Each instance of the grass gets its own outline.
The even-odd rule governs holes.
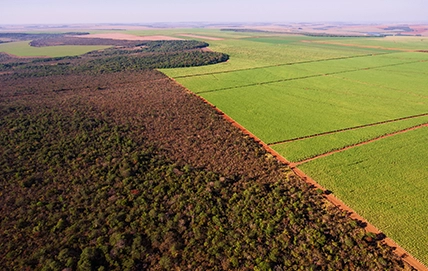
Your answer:
[[[416,118],[372,126],[330,134],[279,144],[271,146],[276,152],[280,153],[290,161],[297,162],[335,150],[339,149],[382,136],[383,135],[406,129],[406,128],[426,123],[428,123],[428,116],[425,116]]]
[[[351,72],[344,74],[340,74],[340,78],[348,79],[350,82],[364,84],[376,87],[376,89],[387,89],[390,91],[394,90],[401,93],[421,99],[420,102],[422,103],[426,102],[426,98],[428,98],[428,94],[426,90],[427,82],[425,74],[410,73],[406,71],[404,67],[401,68],[403,69],[394,71],[389,68],[376,70],[371,70],[370,72],[360,71]],[[421,71],[428,71],[428,63],[418,63],[425,66]]]
[[[259,33],[236,33],[232,32],[222,31],[218,29],[194,29],[185,28],[181,29],[169,29],[161,30],[157,29],[151,30],[128,30],[120,33],[124,33],[131,34],[141,36],[160,35],[164,35],[178,37],[185,39],[191,39],[181,34],[190,34],[209,37],[218,38],[228,39],[245,38],[261,34]],[[205,41],[210,41],[209,39]],[[268,34],[263,34],[266,35]]]
[[[331,39],[327,41],[323,40],[322,42],[330,42],[334,44],[338,44],[360,46],[370,46],[377,47],[383,49],[391,48],[395,49],[414,50],[424,50],[428,49],[428,37],[410,37],[390,36],[392,37],[376,38],[349,38]]]
[[[420,128],[420,129],[397,135],[355,148],[304,164],[300,168],[327,189],[332,190],[335,195],[390,237],[424,263],[428,263],[428,236],[426,232],[428,225],[428,198],[426,194],[428,190],[426,163],[428,152],[426,145],[428,138],[428,128]]]
[[[40,57],[42,56],[51,57],[74,56],[84,54],[91,51],[105,49],[111,46],[75,46],[77,45],[69,46],[59,46],[37,47],[33,47],[29,45],[29,41],[21,41],[17,42],[6,43],[0,44],[0,52],[2,52],[17,56],[24,57]]]
[[[400,68],[400,66],[408,64],[427,64],[421,63],[415,60],[403,60],[395,58],[391,58],[386,55],[366,56],[361,56],[343,57],[338,59],[316,60],[310,60],[293,63],[279,64],[275,64],[274,66],[256,67],[230,71],[221,71],[179,76],[174,77],[180,82],[197,93],[241,86],[247,86],[253,84],[265,83],[310,76],[349,72],[369,69],[394,68]]]
[[[243,39],[229,39],[231,40],[213,41],[208,41],[212,50],[230,54],[230,60],[225,63],[214,65],[181,69],[166,69],[160,70],[172,78],[202,74],[227,72],[245,69],[261,68],[307,61],[313,61],[365,55],[379,53],[384,53],[388,51],[380,50],[355,48],[355,49],[349,47],[329,45],[308,44],[300,42],[289,44],[266,43]],[[308,37],[301,36],[301,40]]]
[[[379,88],[374,91],[373,87],[358,82],[351,84],[346,80],[330,76],[321,76],[311,78],[261,85],[257,85],[221,91],[199,94],[213,103],[265,142],[271,143],[324,132],[384,121],[427,112],[427,101],[421,101],[419,96],[383,88]]]

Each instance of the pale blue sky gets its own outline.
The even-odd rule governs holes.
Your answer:
[[[339,22],[428,22],[428,0],[217,0],[213,1],[195,0],[121,0],[115,1],[107,0],[0,0],[0,24],[53,24],[76,23],[139,23],[162,22]]]

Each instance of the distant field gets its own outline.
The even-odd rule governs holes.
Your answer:
[[[212,50],[228,53],[231,57],[229,62],[217,65],[186,69],[170,70],[164,72],[173,77],[187,76],[217,72],[233,71],[237,70],[258,68],[263,67],[269,67],[279,65],[290,64],[299,62],[332,59],[337,58],[366,55],[376,53],[384,53],[389,51],[373,49],[357,48],[353,49],[345,46],[326,45],[320,44],[309,44],[295,40],[295,36],[291,36],[294,42],[279,44],[275,41],[279,38],[272,39],[276,42],[268,43],[259,42],[251,39],[228,39],[221,41],[208,41]],[[300,37],[306,39],[309,37]]]
[[[22,41],[18,42],[5,43],[0,44],[0,52],[2,52],[22,57],[28,57],[43,56],[52,57],[73,56],[80,55],[91,51],[104,49],[110,46],[74,46],[60,46],[38,47],[33,47],[29,45],[29,41]]]
[[[379,38],[347,38],[333,39],[323,42],[334,44],[340,44],[358,46],[371,46],[381,48],[383,49],[388,48],[402,49],[413,50],[420,50],[428,48],[428,37],[417,37],[395,36],[389,36],[391,37]]]
[[[259,36],[245,37],[239,35],[220,41],[209,41],[211,50],[229,53],[231,59],[226,63],[211,66],[166,70],[162,71],[216,106],[289,160],[295,162],[403,130],[428,122],[428,53],[413,52],[417,50],[428,50],[428,40],[421,38],[320,38],[300,36]],[[428,202],[419,198],[428,198],[425,181],[428,177],[426,149],[425,145],[427,128],[399,134],[365,145],[303,164],[299,167],[326,188],[332,190],[339,198],[428,265],[427,240],[417,239],[422,235],[426,236]],[[400,202],[392,211],[386,211],[385,202]],[[377,197],[371,199],[371,193],[365,193],[372,190]],[[210,34],[197,31],[200,36]],[[374,184],[379,189],[371,189]]]
[[[353,130],[344,131],[305,139],[282,143],[271,146],[274,150],[285,155],[289,161],[298,162],[330,151],[339,149],[385,135],[391,133],[428,122],[428,116],[423,116],[421,117],[417,117],[410,119],[360,128]]]

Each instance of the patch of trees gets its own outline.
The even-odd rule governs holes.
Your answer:
[[[81,56],[31,59],[19,59],[19,61],[7,61],[0,65],[0,71],[14,72],[14,77],[40,77],[56,75],[85,74],[108,73],[122,71],[134,71],[159,68],[170,68],[200,66],[214,64],[227,61],[230,57],[226,54],[200,50],[208,46],[206,42],[192,41],[183,41],[150,41],[142,43],[140,42],[137,47],[128,48],[128,47],[111,48],[103,50],[91,52]]]
[[[199,66],[213,64],[227,61],[229,57],[228,55],[221,53],[213,52],[191,51],[185,52],[162,53],[154,54],[147,54],[142,57],[136,56],[122,56],[103,58],[89,61],[86,65],[82,66],[82,70],[89,72],[114,72],[126,70],[139,70],[159,68],[169,68],[186,67]]]
[[[48,36],[35,39],[30,42],[30,45],[36,47],[52,46],[67,45],[107,45],[116,46],[131,47],[135,46],[136,42],[135,41],[121,40],[114,39],[92,38],[87,38],[56,36],[52,37]]]
[[[175,41],[148,41],[141,43],[135,44],[130,48],[110,48],[100,51],[95,51],[87,53],[86,56],[95,57],[113,56],[122,55],[126,55],[144,53],[160,53],[179,52],[193,50],[202,49],[208,47],[209,43],[192,40],[177,40]]]
[[[56,38],[63,37],[69,35],[86,35],[90,33],[86,32],[68,32],[66,33],[40,33],[36,34],[24,33],[0,33],[0,38],[7,39],[9,39],[13,41],[23,41],[30,40]]]
[[[383,30],[402,31],[403,32],[413,32],[414,30],[408,26],[391,26],[389,27],[383,28]]]
[[[321,191],[316,191],[268,156],[258,144],[242,134],[196,97],[190,95],[158,71],[149,68],[224,61],[227,55],[191,49],[182,51],[139,53],[121,56],[26,59],[2,64],[2,70],[13,73],[0,75],[0,227],[0,266],[7,270],[219,270],[402,270],[407,268],[401,259],[382,243],[382,237],[365,232],[359,223],[349,218],[348,214],[326,204]]]
[[[0,184],[2,188],[0,200],[0,266],[6,269],[33,270],[165,270],[177,269],[202,270],[402,270],[404,263],[377,239],[382,237],[366,233],[358,223],[336,208],[325,206],[322,195],[294,176],[288,176],[277,167],[271,167],[262,148],[251,140],[231,132],[231,125],[212,115],[204,113],[207,106],[198,100],[187,98],[188,107],[176,109],[182,102],[162,97],[173,97],[183,91],[158,72],[148,70],[141,72],[120,72],[111,74],[55,76],[36,78],[16,78],[9,76],[0,81],[0,145],[2,152],[0,159]],[[156,146],[166,143],[168,136],[164,134],[171,124],[173,130],[189,131],[182,140],[197,140],[193,133],[203,134],[204,130],[214,138],[225,133],[235,138],[226,139],[238,145],[233,153],[234,161],[249,171],[233,171],[227,175],[194,166],[183,161],[172,160]],[[206,157],[215,156],[225,143],[224,137],[203,142]],[[181,149],[182,145],[173,143],[167,147],[193,154],[197,149]],[[255,161],[262,163],[259,170],[271,172],[255,172],[248,164]],[[175,126],[183,122],[178,118],[189,118],[189,126]],[[148,122],[159,124],[160,130],[149,128]],[[159,141],[147,141],[147,137],[156,137]],[[190,108],[201,115],[190,113],[186,108]],[[155,102],[149,99],[155,93]]]
[[[14,58],[9,55],[5,53],[1,52],[0,53],[0,63],[5,62],[12,59],[12,58]]]
[[[375,37],[386,37],[386,35],[382,34],[364,35],[346,35],[338,34],[320,33],[301,33],[306,36],[317,37],[336,37],[353,38],[357,38],[362,37],[360,38]]]

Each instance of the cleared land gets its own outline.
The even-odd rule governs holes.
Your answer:
[[[230,58],[229,62],[207,67],[167,70],[163,71],[194,92],[206,99],[288,159],[296,162],[334,150],[353,145],[428,122],[428,94],[427,90],[428,54],[416,51],[428,49],[428,44],[424,38],[393,37],[389,38],[321,38],[297,36],[275,37],[253,37],[210,42],[212,50],[228,53]],[[321,184],[336,193],[337,187],[348,192],[337,193],[338,197],[363,216],[375,209],[382,213],[384,201],[400,201],[400,207],[388,213],[388,221],[384,215],[371,215],[366,218],[427,265],[427,241],[416,242],[420,236],[426,235],[425,230],[428,225],[424,211],[413,212],[416,203],[427,208],[428,203],[418,199],[427,197],[423,181],[428,177],[426,150],[422,144],[426,138],[418,138],[427,128],[398,135],[304,164],[300,167],[316,180],[322,178]],[[371,199],[369,194],[359,193],[359,200],[352,200],[352,185],[360,187],[362,191],[370,190],[373,181],[380,187],[388,187],[388,192],[378,193],[378,199]],[[406,142],[406,150],[402,151],[398,141],[411,133],[415,135]],[[381,160],[363,168],[356,166],[362,161],[369,161]],[[401,188],[410,181],[421,189]],[[402,223],[404,216],[415,216],[412,223]],[[335,187],[325,180],[329,178],[338,180]],[[322,171],[335,160],[331,170],[327,173]],[[391,179],[398,184],[390,187]],[[402,160],[394,160],[395,155]],[[372,152],[377,154],[371,158]]]
[[[29,45],[29,41],[21,41],[17,42],[6,43],[0,44],[0,52],[22,57],[38,57],[42,56],[51,57],[74,56],[84,54],[91,51],[105,49],[111,46],[103,46],[95,45],[97,46],[85,45],[86,46],[78,45],[57,46],[41,47],[33,47]]]

